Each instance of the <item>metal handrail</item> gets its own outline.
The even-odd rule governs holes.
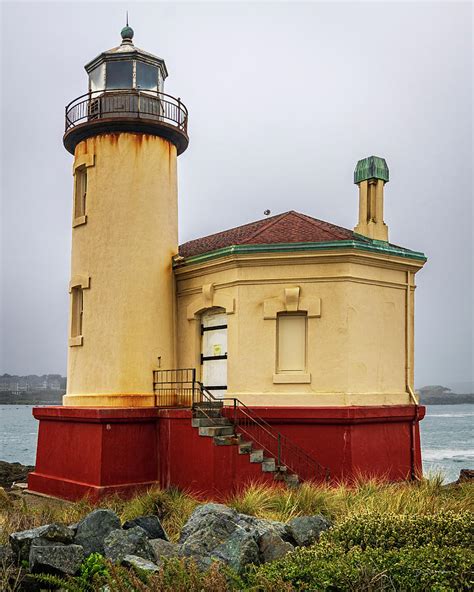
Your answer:
[[[124,117],[143,118],[172,125],[187,134],[188,116],[188,110],[180,99],[159,91],[145,91],[134,89],[114,89],[89,92],[78,97],[69,103],[65,108],[65,132],[81,123],[115,117]]]
[[[212,412],[218,403],[223,406],[223,414],[231,420],[236,434],[244,435],[275,459],[279,471],[285,471],[284,467],[298,476],[300,480],[315,480],[320,481],[329,479],[329,471],[298,445],[285,435],[277,431],[266,421],[236,397],[217,398],[200,382],[196,378],[196,368],[185,368],[183,369],[163,369],[153,371],[153,385],[156,406],[163,408],[198,408],[201,413],[212,422],[215,419]]]
[[[203,402],[203,398],[212,403],[230,401],[231,405],[227,406],[233,413],[233,423],[237,432],[243,433],[269,454],[275,458],[279,468],[285,466],[302,480],[329,480],[330,475],[329,470],[316,461],[305,451],[289,438],[273,429],[270,424],[260,417],[240,400],[234,397],[217,398],[198,381],[199,388],[198,392],[199,402]],[[200,406],[199,409],[206,415],[205,407]],[[212,416],[208,416],[212,421]]]

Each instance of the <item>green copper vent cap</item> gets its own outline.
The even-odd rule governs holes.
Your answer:
[[[354,172],[354,183],[357,184],[365,180],[374,179],[380,179],[386,182],[389,182],[389,170],[386,162],[384,158],[373,156],[371,156],[359,161]]]

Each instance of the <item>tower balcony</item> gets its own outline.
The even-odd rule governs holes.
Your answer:
[[[87,93],[75,99],[66,106],[65,113],[65,131],[63,142],[66,149],[73,155],[78,142],[98,134],[120,132],[134,132],[145,133],[165,138],[176,145],[178,155],[186,150],[189,140],[187,132],[188,118],[188,113],[187,109],[180,99],[161,92],[128,89],[124,90],[104,90]]]

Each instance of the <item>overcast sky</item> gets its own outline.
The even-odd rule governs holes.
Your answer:
[[[72,200],[71,156],[62,146],[64,105],[88,89],[84,64],[102,51],[118,45],[127,7],[137,46],[165,58],[170,75],[164,90],[183,99],[190,112],[190,147],[179,159],[179,224],[180,242],[261,218],[267,207],[274,214],[292,209],[350,228],[357,224],[358,196],[352,173],[357,160],[372,154],[386,157],[391,177],[385,192],[385,215],[391,242],[425,252],[429,261],[416,278],[416,385],[472,381],[473,354],[472,113],[472,7],[471,3],[338,3],[168,3],[4,2],[1,6],[2,251],[1,256],[1,373],[65,373]]]

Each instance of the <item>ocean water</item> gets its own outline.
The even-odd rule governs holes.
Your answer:
[[[423,466],[425,474],[431,472],[442,472],[447,482],[455,480],[458,476],[460,469],[467,468],[474,469],[474,440],[473,436],[474,414],[474,405],[441,405],[439,406],[428,406],[425,419],[420,423],[422,448]],[[11,462],[19,462],[23,464],[34,465],[37,438],[38,422],[32,417],[32,406],[21,405],[2,405],[0,409],[0,460]]]

